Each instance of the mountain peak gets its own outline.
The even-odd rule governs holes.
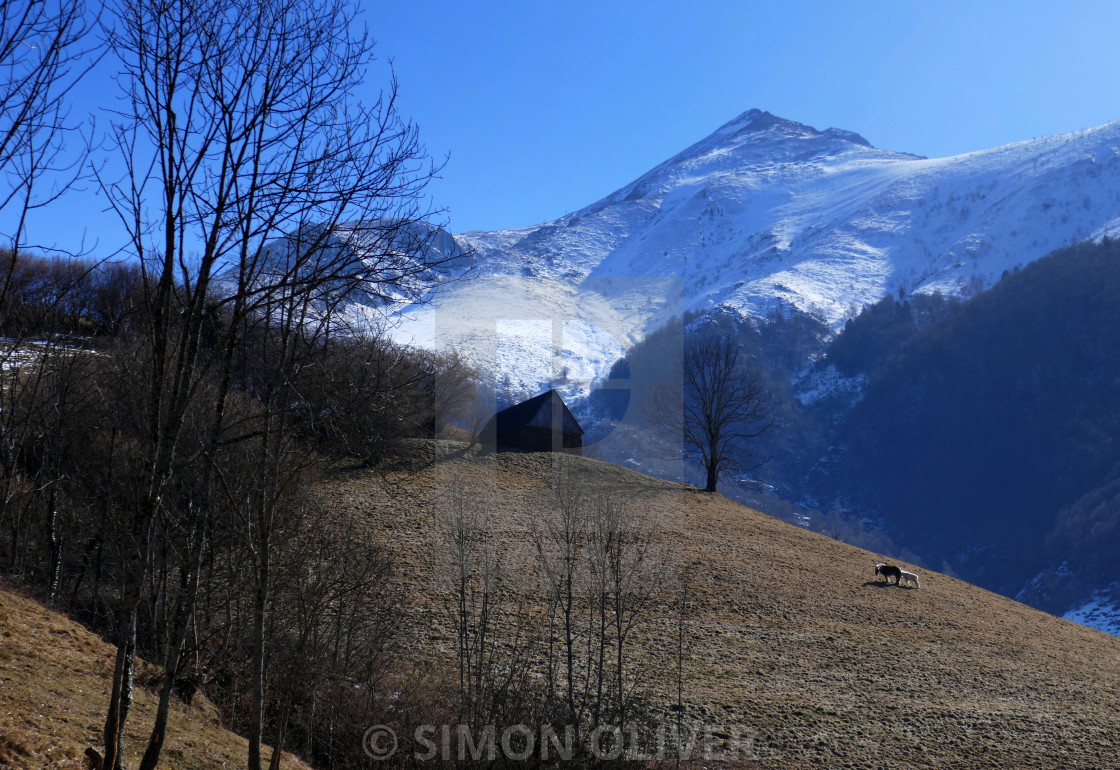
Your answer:
[[[820,130],[757,109],[744,112],[696,143],[602,199],[554,221],[527,228],[463,236],[475,255],[476,279],[444,291],[440,301],[441,325],[454,316],[464,332],[455,332],[456,343],[494,357],[493,329],[478,312],[479,303],[499,309],[500,318],[539,318],[547,307],[588,331],[573,332],[571,349],[589,378],[603,376],[633,342],[663,326],[669,316],[720,308],[747,318],[766,319],[772,312],[802,312],[837,332],[853,311],[897,292],[960,295],[991,285],[1004,272],[1063,245],[1120,232],[1115,200],[1120,193],[1120,125],[933,161],[869,146],[861,136],[839,128]],[[537,339],[526,332],[494,368],[512,372],[516,360],[552,361],[551,336]],[[416,310],[410,332],[394,333],[400,340],[434,327],[432,317]],[[544,379],[527,373],[517,385],[536,392]],[[513,282],[526,286],[524,299],[509,289]]]
[[[756,134],[772,129],[791,136],[801,138],[814,138],[825,136],[839,139],[873,149],[872,144],[858,133],[838,128],[829,128],[824,131],[820,131],[811,126],[777,116],[767,111],[754,108],[742,113],[732,120],[726,123],[714,132],[713,137],[739,137],[746,134]]]
[[[657,166],[634,182],[595,204],[575,213],[580,216],[602,210],[604,206],[620,201],[649,198],[658,188],[663,193],[672,187],[682,178],[694,181],[701,176],[723,174],[733,169],[739,172],[786,163],[789,168],[812,163],[818,158],[854,152],[865,154],[869,151],[879,156],[902,157],[901,154],[878,150],[859,134],[841,129],[830,128],[823,132],[804,124],[777,116],[761,109],[751,109],[743,113],[675,156]]]

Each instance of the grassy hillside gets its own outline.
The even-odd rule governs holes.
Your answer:
[[[872,574],[877,555],[793,527],[729,501],[592,460],[578,460],[579,485],[583,490],[612,489],[636,513],[655,543],[666,587],[687,584],[690,601],[681,615],[675,588],[659,593],[634,638],[638,688],[651,722],[675,720],[677,663],[682,661],[684,718],[725,736],[736,724],[756,733],[755,742],[741,758],[774,768],[873,767],[1017,768],[1103,767],[1115,764],[1115,740],[1120,731],[1120,640],[1067,622],[946,576],[922,571],[921,589],[883,585]],[[357,471],[336,479],[323,495],[396,552],[402,589],[411,595],[408,612],[413,654],[436,670],[451,668],[455,647],[439,565],[447,537],[435,514],[457,483],[484,514],[483,526],[500,553],[513,590],[506,602],[532,608],[530,627],[543,634],[540,580],[535,578],[534,532],[554,505],[552,455],[478,456],[443,444],[447,459],[390,487],[375,475]],[[678,617],[682,617],[686,654],[677,661]]]
[[[114,649],[79,625],[28,600],[0,590],[0,767],[31,768],[87,768],[83,752],[90,746],[100,749],[104,714],[113,671]],[[244,766],[248,742],[221,727],[214,707],[201,695],[194,697],[191,707],[174,703],[171,724],[160,767],[196,769]],[[138,684],[126,739],[126,768],[138,765],[155,712],[158,697]],[[139,663],[138,682],[159,673],[143,662]],[[283,768],[304,768],[308,767],[288,756]]]

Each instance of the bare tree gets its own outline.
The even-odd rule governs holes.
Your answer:
[[[353,525],[336,512],[316,509],[313,516],[298,516],[297,525],[284,541],[278,562],[276,613],[284,644],[280,644],[269,693],[275,705],[273,720],[277,725],[269,768],[278,770],[293,714],[293,703],[310,700],[322,682],[339,677],[352,683],[348,699],[376,687],[386,662],[386,652],[396,632],[397,613],[384,607],[391,562],[387,555],[367,542]]]
[[[422,356],[422,362],[425,369],[425,400],[430,404],[433,433],[438,435],[455,422],[467,419],[475,394],[478,374],[457,351],[442,353],[429,353]]]
[[[492,384],[478,380],[474,386],[474,391],[469,398],[462,414],[462,418],[469,434],[469,445],[472,447],[478,444],[486,424],[497,410],[498,396]]]
[[[708,337],[686,345],[679,381],[659,383],[652,389],[645,405],[646,418],[657,429],[664,432],[666,441],[679,442],[679,454],[701,465],[706,477],[704,492],[715,492],[720,478],[730,472],[742,473],[758,467],[764,461],[752,452],[751,441],[764,433],[771,425],[762,378],[743,358],[736,342],[729,337]]]
[[[492,689],[496,648],[495,639],[500,622],[503,575],[500,566],[500,554],[486,526],[476,502],[470,498],[462,478],[452,478],[437,512],[437,525],[446,540],[442,567],[448,607],[457,633],[457,657],[459,681],[460,717],[474,726],[483,723],[487,690]]]
[[[578,663],[581,621],[580,598],[583,590],[586,551],[591,525],[585,490],[572,458],[562,455],[557,457],[552,476],[553,504],[533,524],[532,538],[544,578],[549,614],[547,676],[550,699],[557,697],[557,686],[564,688],[561,697],[567,711],[567,716],[575,731],[576,742],[580,743],[583,705],[578,689],[579,669]],[[561,660],[557,661],[556,636],[559,640]]]
[[[319,418],[308,422],[316,428],[316,440],[327,453],[345,455],[370,465],[400,451],[404,439],[430,433],[438,414],[432,405],[442,391],[439,383],[444,376],[441,357],[420,353],[393,343],[375,331],[355,331],[343,337],[338,336],[319,351],[314,366],[308,367],[299,389],[308,410],[314,410]]]
[[[639,519],[618,493],[601,492],[594,502],[595,544],[600,556],[597,560],[603,572],[602,582],[607,602],[604,615],[610,617],[606,627],[611,633],[615,653],[613,687],[615,723],[625,734],[628,705],[638,677],[627,669],[627,643],[660,588],[661,576],[661,560],[654,557],[652,532],[642,528]]]
[[[590,485],[579,461],[567,456],[557,456],[552,479],[553,504],[539,514],[532,536],[545,589],[548,628],[544,653],[545,671],[549,700],[555,703],[574,730],[574,740],[585,749],[595,749],[585,741],[605,724],[625,730],[644,672],[634,665],[632,651],[634,640],[663,584],[663,559],[655,550],[653,532],[642,527],[641,520],[620,490]]]
[[[130,251],[141,266],[144,295],[141,332],[148,348],[137,374],[147,390],[138,407],[144,427],[145,460],[137,483],[142,488],[124,531],[130,532],[117,616],[118,657],[105,727],[106,767],[120,761],[114,749],[123,726],[125,650],[136,626],[136,610],[153,558],[153,522],[166,513],[167,491],[184,467],[186,425],[201,439],[188,456],[208,458],[201,472],[223,477],[220,448],[245,441],[257,450],[253,488],[223,482],[224,502],[238,509],[255,555],[254,686],[249,768],[260,769],[264,698],[263,674],[276,518],[305,466],[300,446],[303,369],[339,331],[339,304],[357,298],[370,308],[421,295],[454,257],[429,248],[436,231],[425,224],[424,187],[435,171],[420,144],[416,127],[398,114],[395,82],[370,106],[356,101],[372,56],[372,41],[357,32],[353,9],[342,0],[112,0],[103,29],[127,99],[110,130],[126,173],[119,181],[99,176],[100,186],[130,236]],[[167,681],[142,767],[155,767],[166,735],[167,708],[187,626],[176,622],[164,661]],[[192,555],[204,559],[212,499],[176,513],[180,528],[193,534]],[[252,386],[258,409],[229,415],[230,394],[244,383],[240,354],[247,345],[259,363]],[[182,615],[189,618],[191,588]]]

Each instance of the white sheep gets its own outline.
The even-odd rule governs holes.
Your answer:
[[[900,581],[905,580],[908,586],[912,581],[916,588],[920,588],[920,583],[919,576],[915,573],[904,570],[900,570],[901,577]]]

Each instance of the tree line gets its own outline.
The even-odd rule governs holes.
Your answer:
[[[141,279],[139,266],[125,262],[98,262],[94,260],[59,256],[45,257],[37,254],[0,248],[0,282],[4,299],[3,316],[0,320],[0,336],[19,339],[64,335],[87,337],[117,335],[123,331],[124,324],[139,311],[135,303],[140,296],[138,284]]]
[[[474,391],[473,373],[458,358],[404,349],[374,334],[279,326],[269,314],[242,320],[237,349],[222,369],[213,364],[232,334],[233,317],[211,303],[194,331],[198,369],[172,368],[190,386],[169,436],[167,390],[153,391],[152,319],[143,313],[157,287],[135,280],[116,332],[86,337],[50,335],[90,315],[77,297],[89,294],[82,279],[45,304],[45,326],[30,325],[29,302],[6,302],[4,322],[19,323],[26,336],[9,340],[2,354],[6,369],[0,396],[0,570],[111,638],[127,618],[119,676],[119,705],[108,755],[117,764],[139,655],[163,666],[160,711],[158,731],[166,735],[170,702],[203,686],[237,728],[258,735],[281,747],[291,736],[330,759],[344,750],[319,744],[327,724],[337,736],[341,719],[364,725],[370,696],[384,672],[399,616],[384,587],[392,563],[380,546],[361,540],[352,524],[320,506],[306,491],[339,463],[375,465],[407,453],[407,440],[430,435]],[[154,501],[152,478],[163,442],[170,443]],[[178,344],[189,331],[181,315],[170,323],[169,338]]]

